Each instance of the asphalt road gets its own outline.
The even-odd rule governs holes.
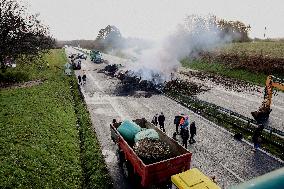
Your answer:
[[[87,79],[87,83],[82,89],[88,108],[90,112],[94,130],[101,145],[102,151],[109,170],[114,183],[115,188],[133,188],[123,177],[115,155],[117,148],[111,140],[110,135],[109,125],[114,117],[118,120],[133,119],[144,117],[150,121],[154,114],[162,112],[166,115],[166,120],[165,127],[167,135],[172,136],[175,129],[173,121],[175,115],[182,112],[189,115],[190,120],[196,122],[197,130],[196,143],[188,146],[188,150],[193,153],[191,168],[195,167],[199,169],[209,176],[216,176],[218,184],[223,188],[240,183],[246,180],[259,176],[276,169],[284,166],[284,162],[277,159],[262,151],[252,152],[253,146],[245,141],[239,142],[234,140],[232,134],[222,128],[192,112],[174,101],[162,95],[155,95],[150,98],[139,98],[120,96],[116,96],[114,91],[119,81],[109,77],[102,73],[97,73],[100,69],[104,68],[105,64],[94,64],[88,60],[82,62],[82,69],[86,71]],[[120,59],[116,57],[108,56],[103,56],[111,63],[119,63]],[[76,75],[81,74],[83,71],[76,71]],[[75,49],[67,49],[69,53]]]
[[[200,99],[221,106],[236,112],[252,119],[251,111],[257,111],[263,100],[263,93],[255,90],[248,92],[244,92],[230,91],[226,90],[222,85],[213,84],[209,86],[210,90],[196,96]],[[273,96],[272,101],[272,105],[271,107],[272,111],[268,120],[267,125],[282,131],[284,131],[284,93],[278,91],[277,96]]]

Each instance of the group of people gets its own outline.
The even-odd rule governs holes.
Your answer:
[[[86,74],[84,71],[82,76],[80,75],[78,75],[78,81],[79,85],[85,85],[86,83]]]
[[[189,143],[192,144],[196,142],[194,138],[194,137],[196,134],[196,128],[195,121],[194,121],[190,123],[189,120],[189,116],[185,116],[184,114],[180,114],[182,115],[175,116],[174,123],[176,126],[176,131],[174,134],[175,136],[180,134],[182,139],[183,146],[186,148],[187,148],[187,143],[189,138]],[[174,135],[173,137],[175,138]],[[180,133],[179,131],[180,129]]]
[[[196,126],[194,121],[190,123],[189,121],[189,117],[184,115],[185,114],[181,114],[177,116],[175,116],[174,123],[176,127],[176,132],[173,133],[173,138],[177,141],[176,136],[179,135],[181,136],[183,145],[186,149],[187,147],[188,140],[189,138],[189,143],[191,144],[196,142],[194,138],[194,137],[196,134]],[[159,123],[160,128],[164,133],[165,131],[164,124],[165,120],[165,116],[164,115],[162,111],[160,115],[156,114],[154,116],[152,120],[152,123],[157,127]],[[180,129],[180,133],[179,131]]]
[[[156,114],[154,116],[152,120],[152,122],[156,127],[159,123],[160,128],[164,133],[165,131],[164,124],[165,120],[165,116],[164,115],[162,111],[160,115]]]

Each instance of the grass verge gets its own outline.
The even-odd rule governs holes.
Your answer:
[[[74,101],[74,106],[77,117],[77,122],[79,133],[80,138],[82,166],[83,170],[84,180],[83,188],[112,188],[111,178],[108,173],[101,151],[98,141],[94,135],[92,128],[92,124],[90,118],[89,112],[87,111],[87,107],[83,98],[83,96],[80,92],[80,89],[78,85],[75,76],[70,80],[71,90]]]
[[[66,77],[61,69],[66,62],[65,54],[63,50],[53,50],[44,57],[50,66],[43,64],[39,65],[33,64],[17,65],[17,68],[9,69],[4,73],[0,73],[1,77],[9,76],[8,81],[26,81],[38,79],[45,80],[42,84],[27,88],[5,89],[0,89],[0,169],[0,188],[110,188],[110,183],[98,142],[90,128],[91,126],[90,119],[82,100],[74,99],[74,93],[79,93],[77,89],[70,90],[70,83],[74,82],[75,77]],[[79,121],[80,128],[76,126]],[[17,78],[19,75],[24,77]]]
[[[240,69],[232,69],[220,63],[209,63],[199,60],[194,60],[192,61],[188,59],[185,59],[181,61],[183,67],[189,68],[191,69],[203,71],[220,75],[245,81],[252,83],[257,85],[264,86],[266,81],[267,75],[262,73],[254,73],[246,70]]]

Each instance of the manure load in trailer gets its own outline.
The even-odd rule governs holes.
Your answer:
[[[166,135],[166,134],[145,119],[144,118],[140,119],[132,120],[143,129],[153,129],[158,133],[159,137],[158,141],[165,145],[160,147],[164,149],[160,150],[166,155],[160,159],[160,157],[154,161],[148,162],[144,160],[140,158],[135,149],[135,142],[130,142],[126,140],[120,133],[117,129],[123,122],[115,123],[110,125],[111,137],[118,147],[118,151],[117,155],[119,160],[119,164],[123,172],[124,176],[130,179],[134,177],[135,178],[140,178],[136,182],[143,187],[153,186],[161,185],[170,182],[171,176],[180,173],[189,169],[191,160],[192,153],[183,147],[174,140]],[[143,151],[146,151],[146,149],[138,149]],[[149,141],[145,142],[148,146]],[[169,152],[169,155],[166,154]],[[139,146],[139,140],[138,143]]]

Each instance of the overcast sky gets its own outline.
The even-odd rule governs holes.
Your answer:
[[[221,18],[229,20],[240,20],[246,24],[250,24],[252,28],[250,34],[251,37],[256,37],[263,38],[264,31],[264,27],[267,26],[267,36],[272,38],[277,37],[284,37],[284,0],[205,0],[22,0],[26,2],[33,13],[40,13],[41,20],[50,27],[50,31],[54,37],[60,40],[83,39],[95,39],[99,30],[109,25],[114,25],[119,28],[124,37],[137,37],[155,39],[163,37],[176,28],[177,24],[182,23],[185,16],[193,14],[204,15],[213,14]]]

